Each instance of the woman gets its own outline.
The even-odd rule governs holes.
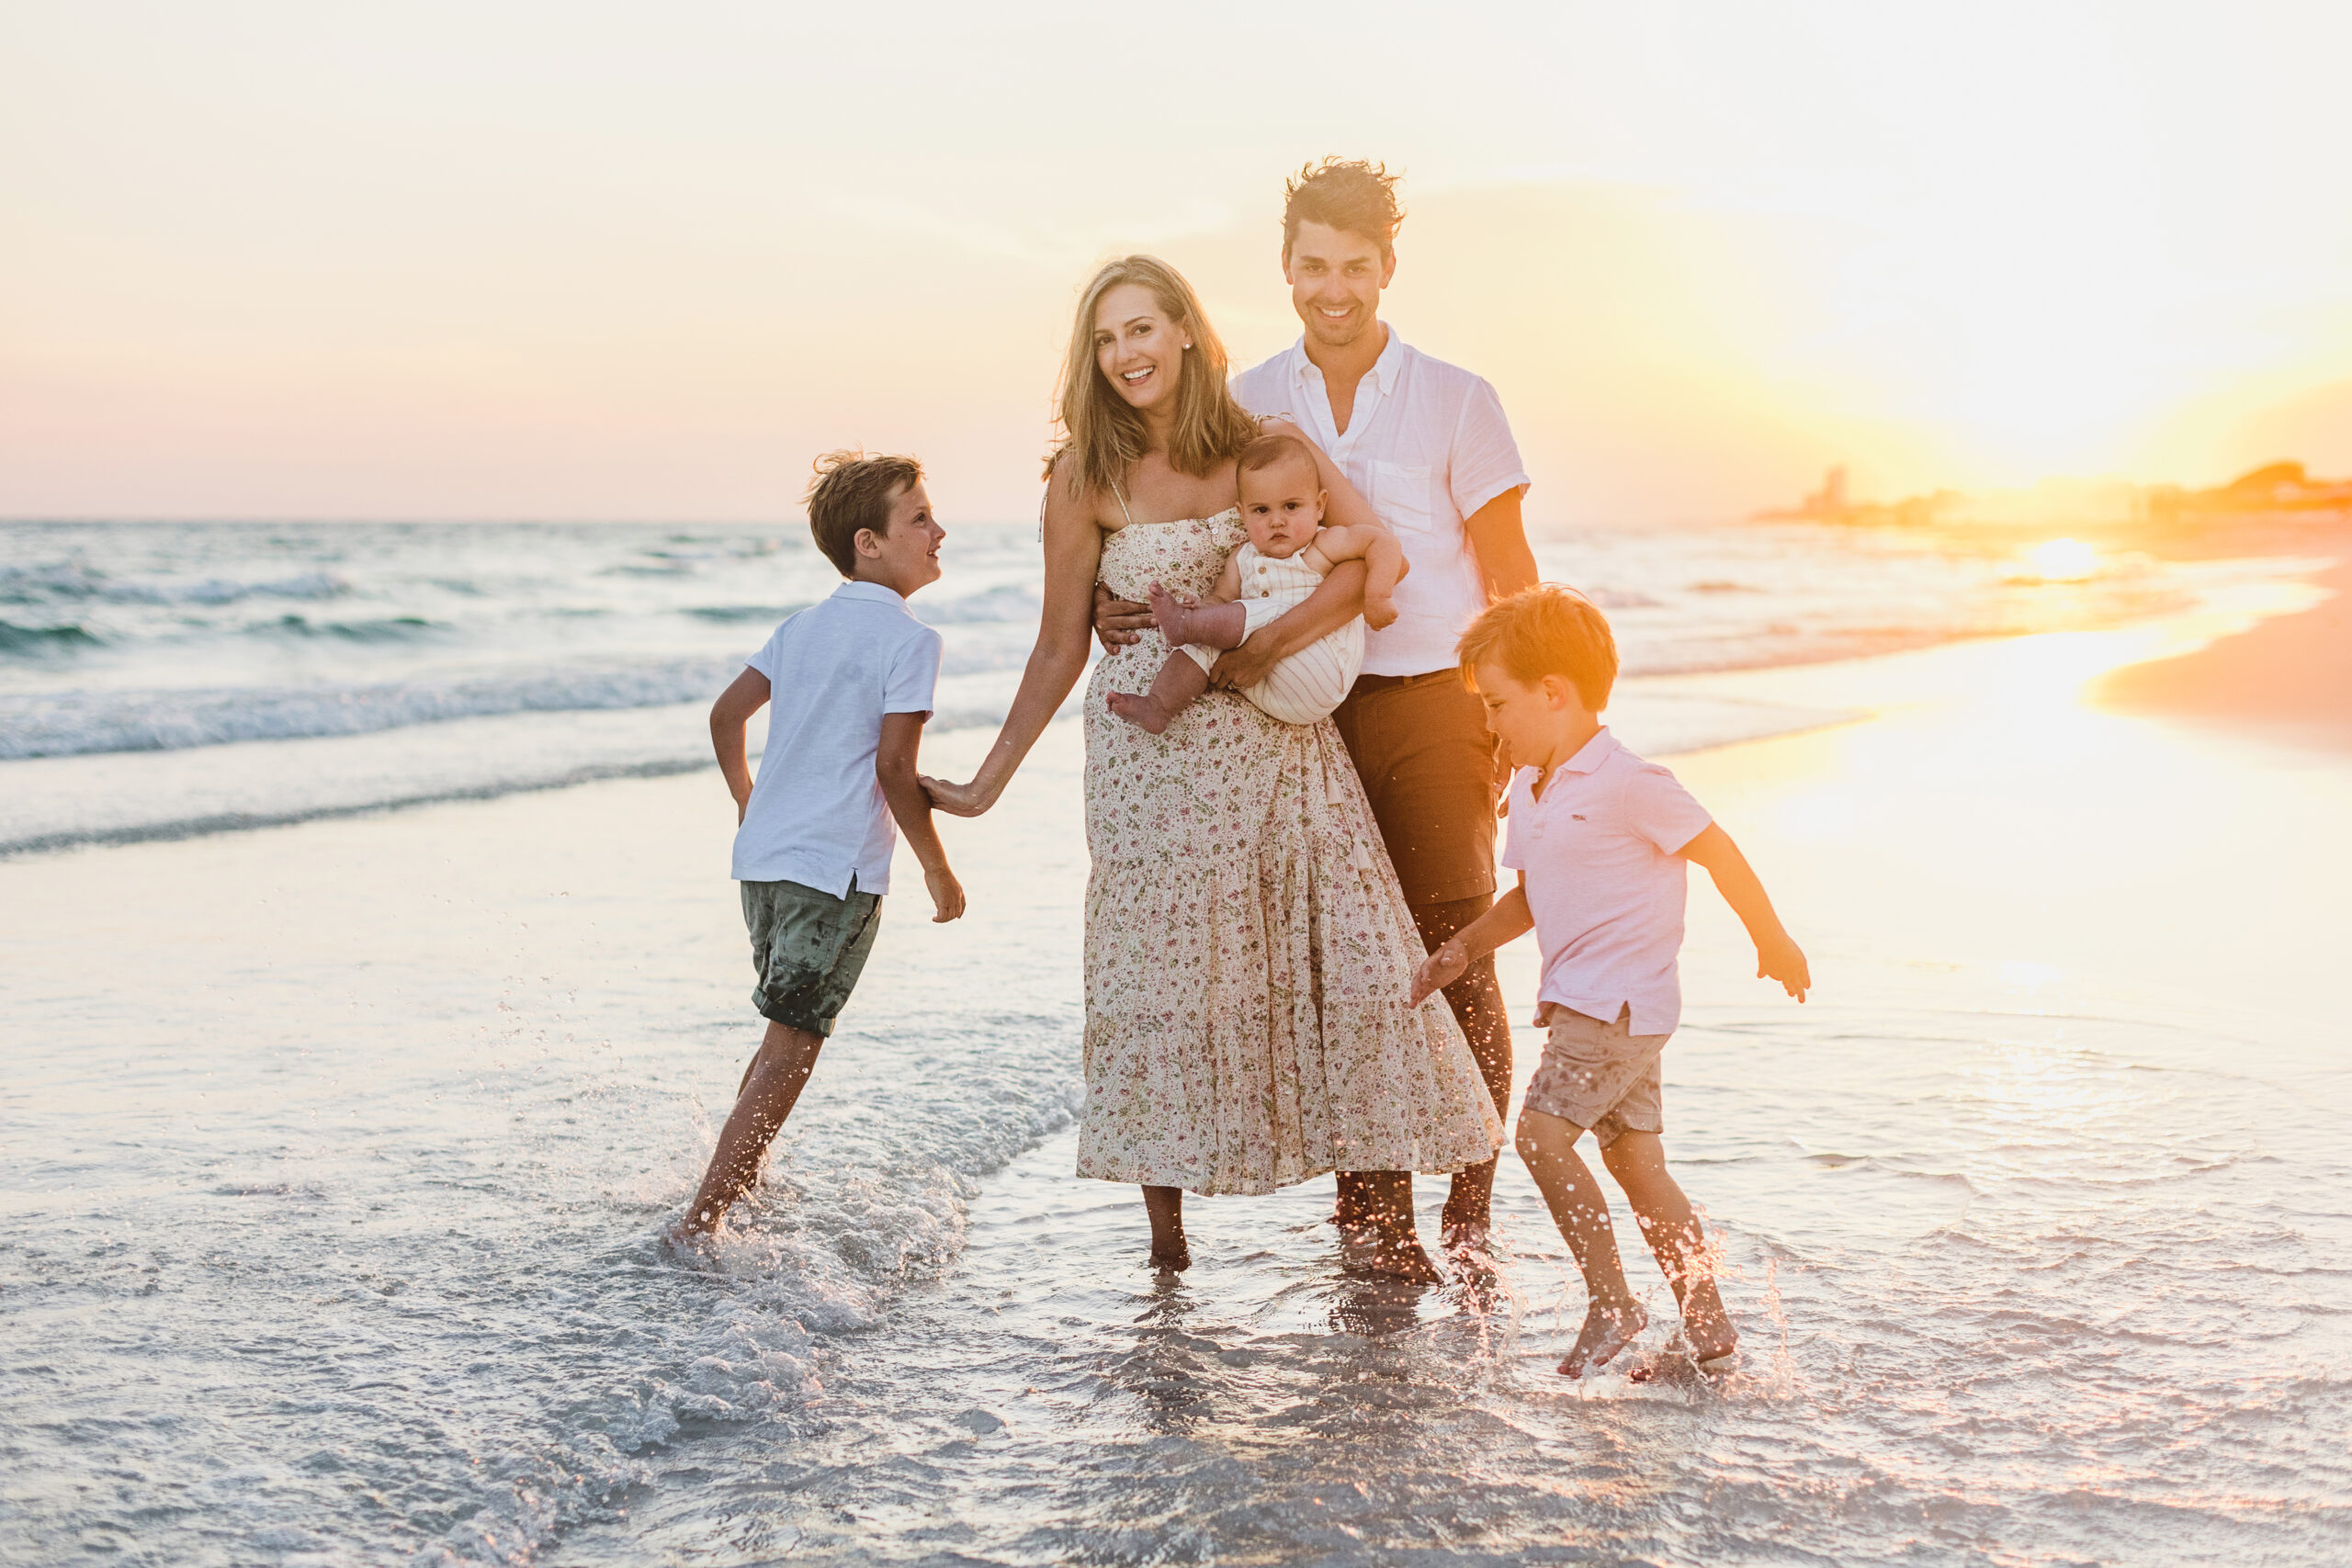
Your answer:
[[[1079,1174],[1143,1185],[1158,1266],[1186,1267],[1182,1193],[1261,1193],[1331,1171],[1452,1170],[1492,1157],[1500,1128],[1466,1043],[1444,1007],[1406,1005],[1421,947],[1351,762],[1330,720],[1296,727],[1269,717],[1230,690],[1211,690],[1157,737],[1112,715],[1107,694],[1145,690],[1169,649],[1155,631],[1102,660],[1085,707],[1087,824],[1091,867],[1087,901],[1085,1076]],[[1122,598],[1141,599],[1151,582],[1202,593],[1240,539],[1236,457],[1259,428],[1227,389],[1227,357],[1185,280],[1156,258],[1131,255],[1105,265],[1083,292],[1062,380],[1060,416],[1068,438],[1051,461],[1043,520],[1046,573],[1040,636],[997,742],[969,784],[924,782],[941,809],[975,816],[992,805],[1087,663],[1097,577]],[[1311,642],[1359,613],[1364,572],[1346,563],[1307,601],[1228,657],[1219,685],[1248,685],[1276,658]],[[1434,1280],[1399,1179],[1382,1189],[1367,1262],[1379,1271]],[[1330,523],[1377,523],[1338,468],[1317,449]]]

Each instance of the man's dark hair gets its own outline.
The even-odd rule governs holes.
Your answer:
[[[1397,203],[1395,187],[1401,175],[1391,175],[1383,164],[1328,156],[1319,164],[1308,164],[1286,184],[1283,220],[1283,255],[1289,256],[1302,221],[1313,221],[1374,241],[1385,262],[1393,259],[1393,239],[1405,215]]]
[[[901,490],[921,480],[924,475],[916,457],[899,455],[868,455],[858,449],[844,449],[825,454],[815,460],[813,479],[805,497],[811,533],[819,548],[845,578],[854,577],[856,534],[864,528],[887,536],[891,502]]]

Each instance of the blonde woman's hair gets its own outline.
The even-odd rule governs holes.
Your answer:
[[[1227,389],[1227,353],[1209,323],[1192,288],[1176,269],[1152,255],[1132,254],[1105,263],[1081,292],[1058,391],[1058,420],[1064,437],[1046,460],[1047,476],[1065,455],[1073,455],[1079,489],[1096,493],[1123,482],[1148,449],[1145,417],[1125,400],[1099,372],[1094,342],[1096,313],[1104,294],[1124,284],[1144,287],[1191,348],[1183,353],[1169,460],[1182,473],[1204,476],[1256,439],[1261,428]]]

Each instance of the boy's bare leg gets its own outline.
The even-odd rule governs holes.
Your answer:
[[[1207,671],[1180,649],[1166,659],[1148,694],[1135,694],[1113,692],[1106,696],[1109,707],[1115,715],[1156,735],[1164,731],[1176,716],[1206,690],[1209,679]]]
[[[1645,1237],[1680,1305],[1683,1335],[1695,1359],[1703,1361],[1732,1353],[1739,1338],[1729,1320],[1714,1282],[1713,1256],[1686,1195],[1668,1169],[1659,1134],[1627,1131],[1602,1151],[1604,1162],[1625,1193]]]
[[[736,1102],[721,1130],[709,1168],[684,1217],[676,1227],[682,1235],[701,1235],[715,1230],[729,1205],[752,1184],[770,1142],[788,1116],[815,1066],[825,1037],[770,1021],[762,1045],[743,1078]]]
[[[1188,1268],[1191,1261],[1182,1214],[1183,1191],[1181,1188],[1146,1185],[1141,1188],[1152,1232],[1150,1261],[1158,1269],[1178,1272]]]
[[[1190,644],[1228,649],[1239,646],[1247,636],[1247,611],[1240,603],[1211,601],[1186,605],[1157,582],[1148,592],[1156,624],[1171,649]]]
[[[1589,1300],[1582,1331],[1557,1370],[1574,1378],[1607,1361],[1638,1335],[1646,1324],[1646,1315],[1625,1281],[1604,1193],[1573,1146],[1583,1129],[1561,1118],[1522,1107],[1515,1145],[1543,1195],[1584,1277]]]

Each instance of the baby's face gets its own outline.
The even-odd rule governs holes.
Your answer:
[[[1288,558],[1310,544],[1323,518],[1325,499],[1315,467],[1304,457],[1295,457],[1238,476],[1242,518],[1253,546],[1268,558]]]

